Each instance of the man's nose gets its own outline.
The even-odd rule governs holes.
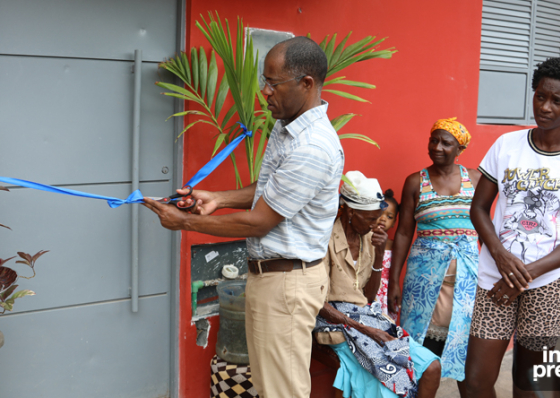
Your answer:
[[[262,90],[260,91],[264,94],[263,95],[269,96],[273,94],[274,93],[273,89],[267,84],[264,84],[264,86]]]

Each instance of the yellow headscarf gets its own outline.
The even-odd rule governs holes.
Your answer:
[[[456,121],[456,117],[452,117],[454,118],[442,119],[435,122],[430,131],[430,133],[434,131],[439,129],[447,131],[451,134],[456,138],[460,145],[467,147],[471,139],[471,136],[465,127],[460,123]]]

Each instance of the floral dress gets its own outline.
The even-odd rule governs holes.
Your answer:
[[[380,302],[381,306],[382,313],[389,316],[396,322],[398,315],[397,313],[389,312],[387,302],[387,296],[389,276],[391,264],[392,252],[391,250],[385,250],[382,265],[383,263],[383,269],[381,274],[381,278],[380,285],[376,298]]]
[[[421,171],[421,182],[419,203],[414,214],[417,224],[417,237],[411,249],[407,264],[407,269],[403,288],[401,318],[401,324],[418,343],[422,344],[426,336],[444,279],[452,260],[456,260],[456,271],[453,289],[451,318],[442,355],[442,377],[449,377],[461,381],[465,379],[464,371],[471,320],[477,284],[478,250],[478,236],[470,219],[470,207],[474,191],[466,167],[460,166],[462,182],[460,193],[452,196],[441,196],[433,189],[427,168]]]

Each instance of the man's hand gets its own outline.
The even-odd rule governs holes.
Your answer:
[[[196,204],[190,211],[193,213],[203,215],[209,215],[216,211],[219,207],[218,198],[218,194],[214,192],[207,191],[201,190],[193,190],[190,197],[184,201],[180,201],[177,203],[178,207],[187,207],[192,205],[196,200]],[[184,195],[188,194],[189,190],[185,189],[177,189],[177,193]]]
[[[188,222],[187,224],[188,217],[194,217],[187,212],[180,210],[173,205],[160,203],[149,198],[144,198],[144,203],[143,205],[157,214],[163,227],[172,230],[176,230],[187,229]]]

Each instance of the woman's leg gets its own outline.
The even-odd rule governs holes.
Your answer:
[[[533,373],[533,365],[538,365],[543,363],[543,355],[542,351],[533,351],[523,347],[517,341],[515,345],[513,369],[512,368],[513,384],[513,398],[537,398],[533,391],[538,390],[548,390],[548,386],[541,388],[531,384],[531,377]]]
[[[496,398],[494,386],[499,374],[503,357],[510,340],[500,340],[479,338],[471,335],[469,339],[465,373],[466,397],[471,398]]]
[[[467,398],[466,381],[457,381],[458,388],[460,395],[461,398]]]
[[[556,355],[549,355],[553,351],[560,333],[560,309],[558,303],[558,297],[560,293],[560,280],[556,280],[547,285],[525,291],[520,295],[517,325],[517,335],[514,356],[513,376],[514,382],[514,398],[534,397],[533,391],[556,391],[560,390],[558,383],[560,379],[556,374],[556,368],[559,364]],[[538,377],[539,373],[533,374],[534,370],[539,369],[546,372],[545,377]],[[543,365],[535,369],[534,365]],[[543,352],[546,348],[546,359]]]
[[[441,372],[441,366],[439,360],[434,360],[426,369],[423,374],[418,384],[418,393],[417,398],[434,398],[438,389],[440,384]]]
[[[467,353],[465,373],[466,396],[470,398],[496,398],[494,386],[499,374],[502,360],[516,325],[516,321],[518,305],[518,298],[509,306],[498,306],[487,296],[488,291],[478,287],[474,307]]]

